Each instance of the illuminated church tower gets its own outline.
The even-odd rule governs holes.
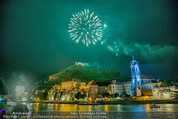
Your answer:
[[[141,84],[142,80],[141,79],[141,75],[138,63],[134,58],[134,56],[131,62],[130,69],[131,67],[131,88],[132,96],[141,96]]]

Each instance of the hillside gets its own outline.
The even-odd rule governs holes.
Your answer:
[[[52,75],[50,77],[51,80],[58,79],[64,80],[67,81],[74,79],[78,79],[82,81],[88,82],[92,80],[99,82],[100,81],[105,82],[110,81],[115,79],[117,80],[119,78],[120,74],[121,73],[110,70],[97,69],[86,67],[81,65],[77,65],[75,64],[73,65],[68,67],[59,73]]]
[[[48,89],[49,88],[53,85],[58,84],[59,84],[64,81],[70,81],[74,79],[77,79],[83,82],[84,82],[88,83],[89,81],[94,80],[96,82],[111,82],[113,80],[119,80],[120,78],[120,72],[112,71],[113,70],[97,69],[85,66],[81,64],[75,64],[66,68],[60,72],[49,76],[49,79],[47,79],[43,80],[38,83],[38,86],[44,89],[44,87]]]

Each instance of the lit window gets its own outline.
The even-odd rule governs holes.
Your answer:
[[[138,82],[140,79],[138,76],[137,78]]]

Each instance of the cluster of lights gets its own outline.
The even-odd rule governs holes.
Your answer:
[[[83,43],[87,46],[91,43],[93,43],[95,45],[96,42],[101,40],[101,39],[103,35],[103,30],[106,26],[106,24],[105,24],[103,29],[103,25],[101,24],[101,20],[96,15],[95,17],[94,12],[90,13],[90,11],[85,9],[85,10],[79,13],[73,15],[72,14],[73,18],[71,18],[69,26],[69,31],[68,31],[73,41],[74,39],[77,44],[81,39]]]

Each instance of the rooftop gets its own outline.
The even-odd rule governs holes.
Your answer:
[[[158,79],[156,77],[152,75],[148,75],[142,74],[141,77],[142,80],[147,79]]]
[[[154,79],[144,79],[146,80],[142,80],[142,84],[157,83],[158,83],[158,80]]]
[[[112,83],[109,82],[97,82],[95,83],[99,86],[107,86]]]

